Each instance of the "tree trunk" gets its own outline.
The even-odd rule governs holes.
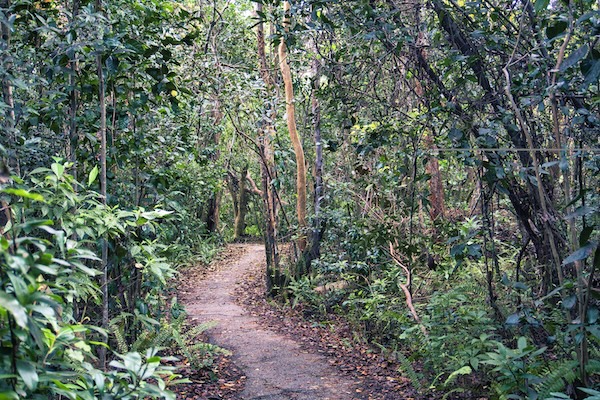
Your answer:
[[[305,230],[306,226],[306,177],[305,158],[302,144],[297,131],[295,116],[295,111],[293,85],[291,72],[287,55],[287,48],[285,42],[285,38],[281,38],[278,50],[279,54],[279,63],[284,84],[285,92],[287,123],[290,137],[294,150],[296,161],[296,181],[297,201],[296,208],[299,230],[297,244],[300,251],[303,252],[306,248],[306,234]],[[284,1],[284,10],[283,25],[286,32],[289,32],[291,7],[289,1]]]
[[[562,274],[559,250],[563,241],[560,234],[556,229],[559,220],[555,207],[548,201],[547,190],[543,181],[536,172],[536,184],[526,181],[526,188],[519,184],[515,177],[507,177],[505,182],[500,182],[506,191],[520,221],[526,230],[535,248],[540,263],[548,268],[555,267],[559,280]],[[518,99],[512,99],[508,76],[505,91],[505,99],[508,104],[502,104],[502,96],[494,90],[492,85],[486,74],[489,69],[477,48],[471,41],[468,32],[464,32],[440,0],[434,0],[429,3],[438,17],[440,27],[447,35],[448,40],[453,47],[471,60],[469,65],[494,112],[500,116],[505,109],[515,108],[512,104],[518,104]],[[532,149],[528,151],[519,151],[518,155],[523,167],[537,169],[536,165],[540,165],[541,154],[534,151],[535,145],[522,116],[515,112],[515,125],[509,121],[503,121],[506,130],[514,147]],[[439,88],[441,93],[450,101],[454,101],[450,91],[446,88],[441,80],[429,66],[423,56],[417,50],[416,54],[419,66]],[[489,150],[486,155],[495,162],[502,163],[501,156]],[[458,116],[468,118],[460,105],[456,105],[454,111]],[[471,132],[475,138],[480,136],[474,124]],[[519,129],[515,127],[518,123]],[[509,73],[505,70],[505,75]]]
[[[217,192],[213,193],[208,202],[208,207],[206,219],[206,228],[209,233],[216,233],[219,228],[219,220],[220,206],[222,191],[218,190]],[[214,124],[216,131],[213,137],[213,143],[216,148],[219,144],[220,140],[220,132],[218,127],[223,118],[220,102],[216,94],[213,98],[214,102],[212,115],[213,115]],[[220,152],[217,148],[212,156],[210,157],[212,162],[216,165],[220,157]]]
[[[105,81],[102,63],[102,54],[96,55],[96,61],[98,80],[98,93],[100,113],[100,128],[99,133],[101,146],[99,155],[101,167],[100,179],[101,197],[102,203],[106,205],[107,201],[107,148],[106,144],[107,124]],[[106,236],[102,241],[102,250],[101,269],[103,272],[101,280],[102,292],[102,328],[108,331],[109,325],[109,303],[108,284],[109,280],[108,261],[108,244]],[[105,368],[107,359],[106,354],[106,349],[100,346],[100,362],[103,368]],[[102,0],[96,0],[95,8],[96,12],[100,12],[102,5]]]
[[[323,198],[324,187],[323,186],[323,150],[321,134],[320,106],[315,92],[319,89],[319,63],[315,55],[312,66],[314,75],[311,110],[312,111],[315,147],[315,155],[314,176],[315,180],[314,199],[314,216],[312,226],[310,241],[310,246],[305,255],[305,265],[306,273],[310,273],[312,261],[320,257],[320,246],[323,235],[323,222],[321,218],[321,205]],[[315,54],[317,49],[318,44],[315,38],[314,44]]]
[[[275,190],[272,184],[275,167],[271,140],[275,135],[275,128],[272,123],[275,114],[274,110],[267,109],[263,121],[264,125],[259,133],[259,137],[261,158],[261,180],[263,191],[262,197],[265,210],[265,249],[267,264],[265,280],[268,294],[273,294],[274,287],[277,286],[281,275],[279,268],[279,251],[277,247],[277,214]],[[269,92],[274,92],[275,82],[269,71],[265,49],[265,34],[262,22],[258,22],[256,30],[256,37],[258,58],[261,77]],[[263,6],[260,2],[256,2],[256,10],[258,15],[262,14]]]
[[[8,144],[7,148],[8,152],[8,159],[6,163],[13,171],[16,175],[20,175],[20,165],[16,145],[16,136],[15,125],[16,121],[14,100],[13,93],[13,86],[10,77],[12,66],[12,61],[9,56],[4,62],[5,75],[2,79],[2,92],[3,100],[7,107],[6,109],[5,118],[4,130],[7,134]],[[0,45],[3,50],[9,50],[11,37],[10,27],[6,22],[0,23],[1,40]],[[11,6],[10,0],[0,0],[0,8],[7,9]],[[7,21],[10,15],[6,15]]]
[[[236,209],[234,221],[234,240],[240,239],[244,235],[245,227],[245,219],[247,211],[248,195],[246,188],[247,177],[248,171],[248,167],[249,166],[245,165],[240,175],[239,183],[238,188],[238,193],[232,194],[238,198],[235,204]]]
[[[439,163],[436,152],[437,148],[434,142],[432,132],[428,130],[428,131],[425,135],[425,145],[430,152],[426,167],[426,172],[430,177],[429,182],[430,192],[429,196],[430,208],[429,212],[432,222],[434,222],[439,218],[444,219],[446,213],[445,209],[444,190],[443,184],[439,167]]]
[[[77,124],[76,120],[79,96],[79,91],[75,89],[76,83],[76,78],[75,76],[78,70],[76,60],[71,60],[71,74],[69,78],[69,81],[71,88],[69,95],[70,99],[69,114],[69,132],[68,141],[69,139],[68,148],[68,160],[73,163],[73,176],[76,181],[77,179],[77,156],[76,152],[78,141],[78,137]]]

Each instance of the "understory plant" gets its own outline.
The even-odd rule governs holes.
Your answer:
[[[114,240],[131,229],[161,215],[161,211],[123,211],[103,205],[99,200],[99,195],[76,181],[66,172],[68,165],[57,161],[50,168],[37,169],[25,180],[13,177],[14,183],[2,188],[2,200],[4,207],[2,233],[0,240],[0,332],[2,351],[0,355],[0,397],[8,399],[26,398],[31,399],[61,396],[71,399],[97,399],[102,398],[125,399],[149,397],[175,399],[167,387],[179,380],[173,368],[160,364],[168,359],[160,356],[156,347],[140,352],[113,353],[107,369],[98,364],[97,354],[100,348],[107,348],[107,333],[94,311],[98,309],[104,299],[97,279],[103,274],[97,244],[103,240]],[[166,265],[157,265],[160,260],[147,259],[139,268],[161,282],[170,273]],[[94,181],[97,171],[93,169],[88,180],[88,185]]]

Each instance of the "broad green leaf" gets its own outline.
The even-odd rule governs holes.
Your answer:
[[[22,228],[26,230],[43,226],[50,226],[54,224],[53,220],[48,219],[44,219],[42,220],[31,220],[27,221],[21,225]]]
[[[149,220],[153,220],[159,218],[164,218],[164,217],[173,213],[173,211],[168,211],[160,209],[155,210],[141,213],[141,217],[146,219]]]
[[[519,313],[514,313],[507,317],[507,318],[505,323],[509,325],[515,325],[519,324],[521,318],[521,314]]]
[[[468,375],[472,373],[472,370],[470,366],[464,366],[451,373],[444,383],[444,385],[448,385],[448,384],[453,382],[459,375]]]
[[[19,400],[19,396],[16,392],[12,391],[7,391],[5,392],[0,392],[0,400]]]
[[[517,348],[522,351],[527,347],[527,339],[523,336],[522,336],[518,338],[517,344]]]
[[[43,173],[46,174],[51,171],[50,169],[43,167],[38,167],[40,168],[36,168],[29,174],[36,175],[34,174],[39,174]]]
[[[569,220],[580,217],[592,214],[597,211],[594,207],[584,206],[580,207],[578,207],[575,211],[565,216],[564,219]]]
[[[64,165],[58,163],[54,163],[51,165],[51,169],[58,178],[62,178],[64,174]]]
[[[65,352],[68,358],[79,363],[83,363],[85,359],[83,353],[80,351],[75,350],[71,349],[66,349],[66,351]]]
[[[98,167],[96,165],[90,172],[88,178],[88,186],[91,186],[94,182],[96,179],[99,173]]]
[[[592,225],[593,226],[588,226],[584,228],[580,234],[579,238],[579,242],[580,246],[584,246],[589,240],[594,230],[594,226]]]
[[[571,398],[571,397],[565,394],[557,392],[551,392],[550,395],[555,396],[547,399],[548,400],[564,400],[562,399],[570,400]]]
[[[584,71],[585,78],[583,86],[586,87],[586,86],[597,82],[600,76],[600,59],[592,59],[590,60],[586,60],[585,64],[586,64],[584,69],[584,62],[582,62],[582,71]]]
[[[17,371],[23,380],[28,389],[34,390],[37,386],[39,379],[35,366],[31,362],[23,360],[17,360],[16,364],[17,368]]]
[[[588,243],[587,245],[582,247],[573,253],[563,260],[562,265],[567,265],[574,262],[583,260],[590,256],[594,251],[598,243]]]
[[[522,290],[524,291],[528,290],[528,286],[525,284],[521,282],[514,282],[512,286],[516,289],[518,290]]]
[[[546,35],[548,39],[552,39],[563,33],[567,28],[568,26],[567,22],[563,21],[557,21],[555,24],[551,25],[546,28]]]
[[[588,388],[581,387],[577,388],[579,389],[585,393],[590,395],[592,396],[586,397],[586,400],[600,400],[600,391],[594,389]]]
[[[71,264],[79,269],[86,274],[90,276],[96,276],[101,274],[101,271],[99,271],[93,268],[88,267],[82,263],[78,262],[72,262]]]
[[[26,328],[28,319],[26,309],[16,299],[5,292],[0,291],[0,307],[8,311],[14,318],[16,323],[22,328]]]
[[[549,0],[536,0],[535,5],[535,9],[536,13],[538,13],[543,10],[547,9],[547,8],[549,4]]]
[[[129,353],[125,354],[122,358],[124,363],[125,368],[130,371],[136,372],[140,371],[140,370],[142,366],[142,359],[140,354],[136,352],[131,352],[133,353]]]
[[[592,324],[596,324],[596,323],[598,320],[599,315],[599,311],[598,308],[594,307],[590,307],[587,312],[587,323]]]
[[[595,325],[586,326],[586,331],[593,335],[596,339],[600,339],[600,326],[597,324],[593,324]]]
[[[589,48],[587,44],[585,44],[579,48],[571,53],[563,62],[560,67],[560,71],[563,72],[569,68],[573,66],[586,56]]]
[[[26,304],[28,303],[27,299],[30,292],[29,291],[28,283],[23,279],[23,275],[11,273],[9,272],[7,275],[12,285],[14,294],[15,294],[19,302]]]
[[[568,309],[572,309],[575,305],[577,302],[577,296],[575,295],[571,295],[563,300],[562,303],[563,308]]]
[[[59,338],[66,335],[71,335],[71,336],[76,333],[86,332],[90,330],[86,326],[82,325],[68,325],[61,328],[56,337]]]
[[[32,193],[24,189],[6,188],[7,189],[2,189],[1,192],[14,195],[18,197],[31,199],[31,200],[44,202],[45,201],[43,196],[39,194],[35,193]]]

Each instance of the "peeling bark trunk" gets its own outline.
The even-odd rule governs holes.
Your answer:
[[[306,226],[306,175],[305,158],[301,140],[298,134],[295,117],[295,110],[293,86],[291,71],[288,58],[287,48],[283,37],[278,47],[279,63],[284,84],[286,105],[287,125],[296,158],[296,184],[297,200],[296,209],[299,229],[298,236],[297,245],[300,252],[304,252],[307,243],[305,230]],[[284,28],[288,33],[290,24],[290,13],[291,7],[289,1],[284,1],[284,11],[283,24]]]

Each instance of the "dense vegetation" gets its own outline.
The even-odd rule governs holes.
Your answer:
[[[208,260],[220,242],[251,236],[263,237],[268,258],[265,273],[270,295],[302,305],[318,319],[333,311],[344,314],[355,326],[358,340],[367,340],[389,357],[397,358],[419,392],[445,398],[598,398],[600,365],[598,212],[600,68],[600,12],[594,0],[478,1],[236,1],[0,0],[2,37],[0,42],[2,189],[0,300],[0,398],[105,398],[174,397],[167,387],[178,379],[157,347],[180,346],[184,354],[190,350],[179,334],[183,311],[168,286],[179,265]]]

